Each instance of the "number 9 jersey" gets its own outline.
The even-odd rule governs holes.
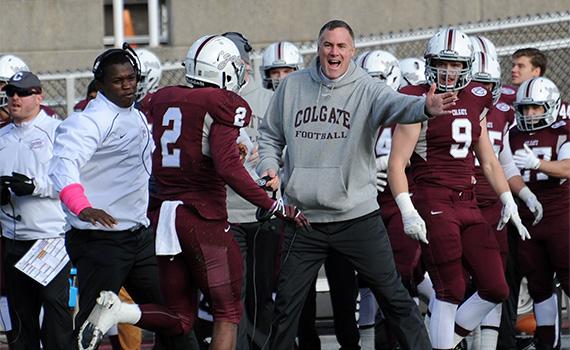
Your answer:
[[[226,183],[245,199],[262,208],[269,209],[273,202],[253,181],[241,163],[236,140],[239,134],[239,129],[249,124],[252,113],[248,103],[233,92],[217,88],[191,88],[183,86],[172,86],[161,89],[154,94],[149,107],[150,118],[153,122],[153,137],[156,146],[152,158],[155,189],[151,195],[150,210],[155,209],[163,200],[180,200],[187,206],[192,206],[204,219],[217,220],[227,218],[226,203]]]
[[[434,186],[442,186],[459,191],[472,189],[475,183],[474,160],[473,146],[477,143],[481,133],[480,121],[492,107],[492,94],[480,84],[472,82],[458,92],[458,100],[451,110],[451,115],[429,119],[422,123],[420,135],[411,159],[411,166],[414,182],[418,186],[424,184]],[[430,86],[426,84],[412,86],[406,86],[399,91],[404,94],[421,96],[428,93]]]

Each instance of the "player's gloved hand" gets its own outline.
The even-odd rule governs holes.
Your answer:
[[[500,198],[503,204],[503,206],[501,214],[501,218],[497,227],[497,230],[502,230],[506,224],[509,220],[515,225],[522,240],[529,239],[531,238],[529,233],[525,226],[522,223],[520,217],[518,213],[518,208],[510,191],[506,191],[501,194]]]
[[[523,200],[528,208],[534,215],[535,219],[532,224],[533,226],[539,223],[543,216],[543,208],[541,204],[538,200],[536,196],[528,187],[525,187],[519,192],[518,197]]]
[[[377,171],[387,171],[388,167],[388,163],[389,155],[382,155],[384,156],[377,157],[375,161],[376,161],[376,165]]]
[[[384,171],[377,171],[376,182],[376,187],[378,192],[384,192],[385,188],[387,185],[387,178],[388,176],[386,172]]]
[[[520,150],[516,152],[513,156],[514,164],[520,169],[533,169],[535,170],[539,168],[540,164],[540,160],[526,144],[524,144],[524,150]]]
[[[294,206],[284,204],[282,199],[278,199],[273,205],[269,211],[278,218],[287,221],[294,222],[297,227],[308,231],[312,230],[310,224],[308,220],[304,215],[301,210]]]
[[[401,213],[405,233],[412,238],[416,240],[419,240],[427,244],[429,243],[427,239],[427,231],[424,220],[421,217],[413,205],[411,201],[410,196],[408,192],[403,192],[396,196],[395,200]]]
[[[27,176],[19,173],[13,172],[11,176],[1,176],[0,181],[2,185],[10,188],[15,195],[19,196],[32,195],[35,188],[34,180],[27,177]]]

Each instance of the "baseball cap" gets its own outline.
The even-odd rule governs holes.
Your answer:
[[[33,93],[41,93],[42,89],[40,80],[36,75],[31,72],[27,71],[21,71],[16,73],[11,77],[6,85],[2,89],[4,92],[8,89],[20,90],[24,90],[29,91]]]
[[[249,43],[248,39],[242,34],[238,32],[227,32],[221,35],[233,41],[239,50],[241,58],[246,64],[250,64],[250,59],[249,52],[253,51]]]

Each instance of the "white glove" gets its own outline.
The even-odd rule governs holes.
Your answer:
[[[541,204],[538,200],[536,196],[528,187],[525,187],[519,192],[518,197],[523,200],[530,211],[534,214],[535,218],[533,222],[533,226],[539,223],[543,216],[543,208]]]
[[[389,155],[382,155],[384,156],[377,157],[376,160],[376,165],[377,171],[382,171],[386,172],[388,168],[388,163]]]
[[[412,238],[416,240],[419,240],[427,244],[429,243],[426,237],[427,233],[425,223],[417,211],[414,207],[411,201],[410,196],[408,192],[403,192],[395,197],[395,200],[401,213],[405,233]]]
[[[501,218],[497,227],[497,230],[502,230],[506,224],[509,220],[515,225],[522,240],[529,239],[531,238],[529,233],[525,226],[522,223],[520,217],[518,213],[518,209],[511,192],[509,191],[501,193],[500,198],[503,204],[503,206],[501,214]]]
[[[384,171],[377,171],[376,183],[376,187],[379,193],[384,191],[387,184],[387,178],[388,176],[386,172]]]
[[[513,159],[516,165],[520,169],[533,169],[535,170],[539,168],[540,164],[540,160],[526,144],[524,144],[524,150],[519,150],[513,155]]]

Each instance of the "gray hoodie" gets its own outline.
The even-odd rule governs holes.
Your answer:
[[[375,185],[376,175],[374,144],[380,125],[420,122],[428,118],[424,113],[425,97],[408,96],[395,92],[387,86],[370,77],[365,71],[351,62],[346,75],[332,83],[322,76],[317,56],[306,69],[290,74],[280,84],[272,99],[260,128],[258,174],[268,169],[278,169],[285,145],[287,150],[281,175],[283,197],[286,203],[295,205],[302,209],[311,222],[337,222],[360,217],[379,208],[376,200],[377,192]]]

